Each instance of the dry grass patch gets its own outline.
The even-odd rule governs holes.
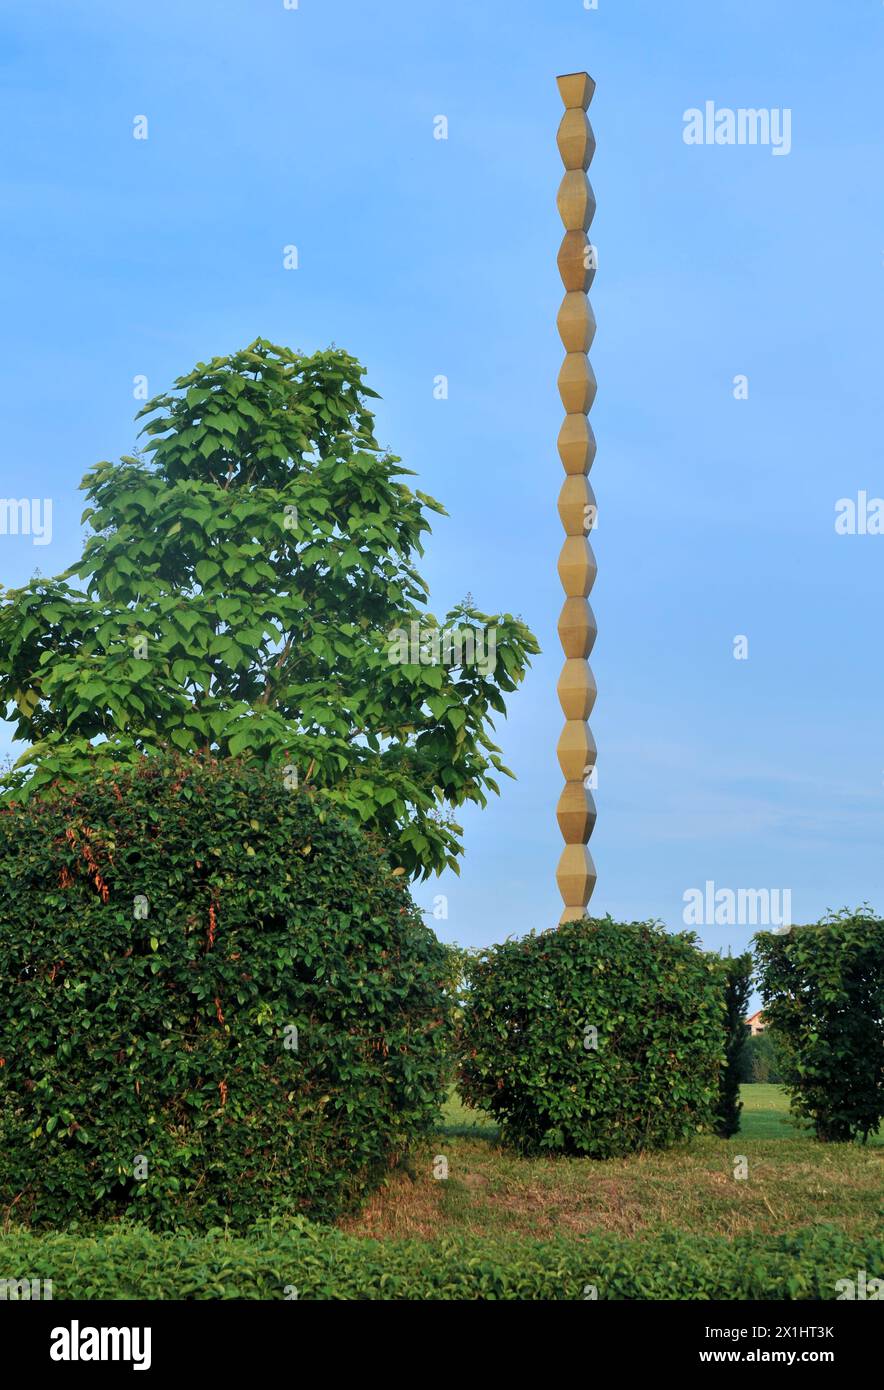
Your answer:
[[[822,1145],[800,1134],[784,1120],[785,1098],[780,1101],[779,1127],[771,1128],[771,1087],[749,1088],[745,1130],[729,1141],[703,1136],[682,1148],[606,1161],[555,1157],[525,1159],[499,1148],[494,1128],[471,1123],[469,1113],[455,1103],[447,1117],[452,1121],[416,1159],[413,1178],[397,1172],[360,1214],[341,1224],[350,1234],[380,1237],[513,1234],[531,1238],[600,1231],[626,1236],[676,1229],[696,1234],[732,1236],[750,1232],[777,1234],[824,1222],[859,1236],[879,1227],[884,1186],[884,1146]],[[759,1132],[783,1137],[753,1138],[752,1090],[758,1091]],[[434,1177],[434,1164],[440,1154],[447,1158],[449,1177],[443,1182]],[[748,1178],[735,1177],[736,1159],[748,1160]]]

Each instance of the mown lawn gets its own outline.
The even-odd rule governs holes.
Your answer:
[[[523,1159],[498,1147],[496,1127],[451,1096],[434,1143],[416,1158],[413,1176],[398,1171],[357,1216],[340,1224],[353,1235],[382,1237],[462,1235],[547,1237],[601,1230],[626,1236],[670,1230],[729,1236],[752,1232],[778,1234],[825,1222],[856,1236],[880,1229],[884,1191],[884,1132],[868,1145],[822,1145],[789,1118],[787,1096],[779,1086],[743,1086],[742,1130],[730,1141],[704,1136],[669,1151],[609,1161],[566,1158]],[[436,1157],[447,1159],[449,1177],[443,1182],[433,1176]],[[748,1162],[748,1177],[737,1179],[734,1166],[741,1157]]]

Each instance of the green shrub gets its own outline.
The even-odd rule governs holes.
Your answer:
[[[156,1227],[185,1224],[201,1228],[227,1218],[237,1227],[279,1207],[325,1218],[351,1207],[432,1124],[443,1094],[446,955],[412,903],[402,872],[392,871],[381,849],[312,796],[236,762],[145,759],[138,768],[86,784],[76,795],[46,795],[0,811],[0,1204],[33,1223],[62,1223],[74,1217],[133,1212]]]
[[[870,1279],[884,1273],[884,1243],[878,1235],[859,1239],[820,1225],[792,1235],[744,1235],[733,1240],[676,1233],[629,1239],[607,1233],[537,1242],[518,1237],[376,1241],[298,1220],[285,1226],[260,1225],[248,1238],[166,1236],[139,1229],[116,1228],[93,1236],[15,1231],[0,1240],[3,1270],[53,1281],[53,1299],[203,1299],[538,1300],[682,1300],[829,1300],[838,1297],[837,1284],[864,1269]]]
[[[500,1124],[502,1138],[524,1152],[551,1150],[603,1158],[670,1144],[711,1122],[723,1052],[723,999],[714,963],[696,948],[694,933],[669,934],[657,924],[584,919],[479,952],[467,965],[468,991],[458,1039],[460,1093],[466,1104],[488,1110]]]
[[[765,1032],[752,1037],[747,1037],[743,1056],[742,1071],[743,1083],[778,1084],[782,1082],[778,1050],[770,1034]]]
[[[780,1054],[783,1081],[789,1091],[793,1113],[812,1120],[819,1140],[845,1141],[875,1133],[884,1115],[884,922],[864,913],[845,910],[814,925],[792,928],[785,934],[762,932],[755,937],[767,1029]]]
[[[739,1089],[742,1079],[743,1061],[747,1038],[745,1019],[746,1010],[752,987],[752,954],[746,953],[738,957],[713,957],[724,993],[725,1063],[720,1072],[718,1097],[715,1114],[715,1131],[721,1138],[729,1138],[739,1131],[742,1106],[739,1096]]]

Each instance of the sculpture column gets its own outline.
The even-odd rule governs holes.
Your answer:
[[[587,356],[596,328],[587,293],[595,274],[593,250],[586,234],[595,211],[595,199],[586,173],[596,145],[586,112],[596,85],[586,72],[558,77],[558,88],[566,109],[558,130],[557,144],[565,169],[556,201],[566,231],[557,258],[565,293],[556,322],[566,354],[557,381],[566,415],[557,442],[566,476],[559,495],[558,508],[566,536],[558,561],[558,572],[566,596],[557,627],[565,657],[557,690],[565,721],[556,752],[566,782],[557,805],[557,820],[565,842],[556,877],[564,903],[561,923],[583,917],[597,877],[587,843],[596,819],[595,803],[585,783],[596,763],[596,747],[586,720],[596,699],[596,685],[587,661],[596,637],[596,624],[588,599],[596,574],[596,562],[587,538],[596,516],[594,495],[587,476],[597,448],[588,417],[596,392],[596,381]]]

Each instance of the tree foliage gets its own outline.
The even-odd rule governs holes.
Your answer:
[[[745,1084],[769,1084],[778,1085],[782,1083],[779,1055],[777,1048],[770,1034],[766,1031],[759,1034],[747,1037],[741,1061],[740,1079]]]
[[[428,589],[416,566],[430,512],[444,512],[438,501],[405,485],[399,458],[378,447],[360,363],[337,348],[306,356],[259,339],[244,350],[201,364],[144,407],[144,453],[96,465],[83,480],[90,534],[81,559],[59,578],[37,578],[0,600],[0,700],[25,747],[5,795],[21,799],[55,781],[71,785],[101,764],[120,764],[170,749],[248,757],[266,766],[287,767],[365,825],[381,830],[410,874],[457,866],[462,841],[453,813],[464,802],[484,803],[504,767],[490,731],[538,646],[525,624],[509,615],[484,615],[468,599],[439,620],[424,609]],[[439,660],[439,633],[461,631],[463,662]],[[412,631],[419,624],[409,660],[396,660],[391,633]],[[471,640],[488,656],[492,633],[495,662],[468,661]]]

